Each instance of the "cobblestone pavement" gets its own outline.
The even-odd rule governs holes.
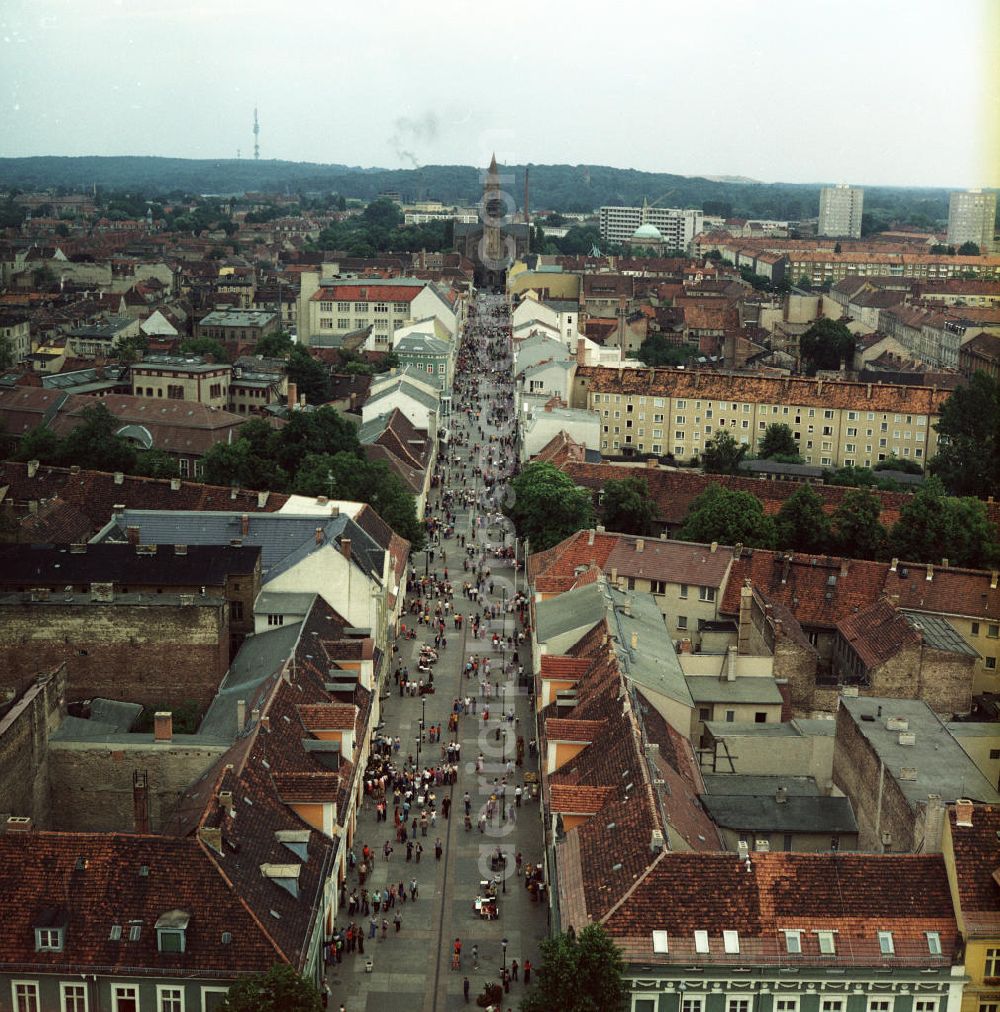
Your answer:
[[[514,853],[521,852],[527,864],[542,861],[542,829],[537,801],[525,799],[510,821],[495,817],[482,833],[477,826],[477,812],[492,788],[493,777],[504,777],[506,759],[513,759],[518,735],[529,743],[536,735],[526,691],[517,687],[516,678],[503,685],[501,657],[487,635],[477,640],[466,623],[459,633],[448,618],[447,644],[433,670],[435,692],[418,698],[400,697],[390,675],[384,699],[382,733],[401,738],[400,760],[416,752],[420,725],[443,724],[442,741],[448,743],[447,724],[456,697],[476,696],[476,713],[461,716],[456,740],[461,742],[460,770],[456,785],[437,787],[439,816],[425,837],[417,836],[424,849],[420,861],[406,862],[406,846],[395,841],[392,820],[377,823],[374,803],[367,799],[358,820],[354,851],[366,844],[377,854],[367,886],[377,890],[415,877],[419,885],[418,899],[390,909],[388,938],[365,939],[365,954],[344,953],[342,962],[328,968],[332,1010],[342,1004],[350,1012],[398,1009],[431,1011],[464,1008],[463,980],[470,979],[470,1008],[488,979],[499,980],[505,956],[501,940],[507,938],[506,964],[540,963],[539,941],[547,935],[546,903],[535,901],[526,889],[524,877],[515,873]],[[434,561],[420,553],[411,562],[416,575],[447,570],[455,589],[452,610],[468,615],[473,603],[462,596],[464,551],[457,542],[461,533],[471,545],[476,534],[500,546],[503,525],[479,526],[476,506],[456,509],[455,535],[433,546]],[[495,876],[489,860],[499,845],[509,853],[508,869],[501,881],[498,920],[483,921],[473,909],[481,880]],[[479,698],[478,681],[463,676],[464,661],[474,654],[491,657],[494,680],[507,692],[505,700]],[[485,599],[500,601],[513,595],[514,569],[495,560],[488,562],[495,593]],[[417,641],[400,639],[397,659],[415,673],[420,642],[431,639],[430,630],[420,625]],[[508,780],[508,802],[516,785],[525,783],[524,773],[537,775],[537,761],[525,747],[523,763]],[[443,761],[442,745],[423,741],[418,762],[425,766]],[[521,973],[504,998],[502,1008],[516,1008],[525,989]],[[517,724],[498,737],[498,714],[513,706]],[[451,432],[461,436],[468,428],[457,397]],[[496,385],[486,377],[481,419],[496,396]],[[472,797],[472,830],[465,829],[463,797],[467,790]],[[462,939],[461,971],[450,967],[454,939]],[[452,801],[450,820],[440,816],[440,803],[450,794]],[[483,775],[476,775],[476,758],[481,752],[486,760]],[[394,849],[389,861],[383,860],[382,847],[390,839]],[[517,613],[506,616],[506,633],[513,632]],[[403,918],[397,934],[392,916],[398,908]],[[472,457],[469,447],[457,449],[462,462]],[[455,488],[455,464],[444,484]],[[435,840],[443,842],[440,860],[435,860]],[[490,706],[490,720],[484,727],[483,704]],[[530,672],[526,643],[521,661]],[[348,890],[357,882],[356,872],[348,880]],[[488,435],[499,429],[484,422]],[[478,947],[478,967],[474,964],[473,947]],[[339,926],[346,924],[346,909],[339,919]],[[439,515],[428,503],[428,516]],[[357,918],[367,929],[369,917]],[[470,445],[481,438],[470,434]]]

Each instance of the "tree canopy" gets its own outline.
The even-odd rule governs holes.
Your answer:
[[[786,423],[771,423],[766,429],[759,443],[759,456],[763,459],[773,459],[785,462],[801,462],[797,444],[792,431]]]
[[[622,1008],[627,995],[627,988],[623,980],[624,962],[621,953],[603,926],[589,923],[577,936],[571,930],[541,941],[542,962],[536,969],[536,980],[521,1002],[521,1012],[548,1012],[554,1008],[564,1012],[602,1012]]]
[[[593,526],[594,512],[591,496],[587,490],[576,486],[568,476],[550,463],[537,461],[527,465],[510,485],[514,500],[504,510],[514,523],[519,538],[528,538],[532,551],[540,551],[552,547],[576,531]]]
[[[291,350],[288,357],[288,380],[296,384],[298,393],[305,395],[309,404],[321,404],[329,400],[331,382],[329,369],[321,362],[310,355],[307,349],[300,345],[295,345]]]
[[[321,1012],[323,1006],[321,994],[312,982],[302,977],[291,967],[286,964],[275,964],[268,971],[251,976],[241,977],[233,983],[219,1008],[219,1012]]]
[[[838,370],[843,359],[849,368],[853,360],[855,339],[845,324],[826,318],[816,320],[799,338],[799,347],[803,368],[809,375],[813,375],[819,370]]]
[[[726,474],[730,475],[739,473],[739,466],[749,449],[748,445],[739,443],[733,435],[727,430],[718,430],[706,444],[702,457],[702,466],[707,473]]]
[[[728,545],[741,544],[748,547],[773,548],[776,542],[777,533],[773,520],[765,515],[760,500],[749,492],[728,490],[714,482],[693,501],[686,519],[677,536],[681,540],[705,543],[717,542]]]
[[[184,339],[180,347],[181,352],[188,355],[211,356],[215,362],[228,363],[230,359],[223,344],[216,338],[202,337]]]
[[[777,546],[811,554],[823,553],[828,549],[830,538],[830,522],[822,507],[823,501],[810,484],[802,484],[782,505],[775,519]]]
[[[682,365],[698,355],[698,350],[689,345],[670,342],[662,333],[652,333],[643,341],[638,350],[637,356],[646,366],[671,366]]]
[[[967,386],[957,388],[944,403],[936,428],[939,435],[938,452],[930,463],[931,472],[939,477],[948,491],[956,495],[971,495],[983,497],[995,494],[1000,487],[1000,381],[981,371],[975,373]]]
[[[622,480],[609,480],[604,485],[601,505],[604,525],[609,531],[639,535],[647,535],[652,533],[656,510],[656,506],[650,495],[647,480],[633,477]]]
[[[831,527],[831,549],[842,555],[867,559],[876,559],[884,556],[887,540],[887,533],[880,521],[881,503],[877,495],[865,488],[854,488],[846,494],[833,513]]]

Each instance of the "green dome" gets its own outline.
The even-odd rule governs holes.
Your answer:
[[[662,240],[662,235],[658,229],[650,223],[646,223],[639,226],[633,234],[632,239],[653,240]]]

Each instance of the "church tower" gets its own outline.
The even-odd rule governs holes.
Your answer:
[[[485,259],[493,264],[498,264],[506,257],[502,240],[501,225],[505,217],[505,204],[500,194],[500,181],[494,152],[485,181],[482,203],[483,232]]]

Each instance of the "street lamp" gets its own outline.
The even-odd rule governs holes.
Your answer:
[[[509,942],[507,938],[505,937],[501,939],[501,943],[503,956],[503,965],[502,972],[505,977],[506,973],[506,953]]]

